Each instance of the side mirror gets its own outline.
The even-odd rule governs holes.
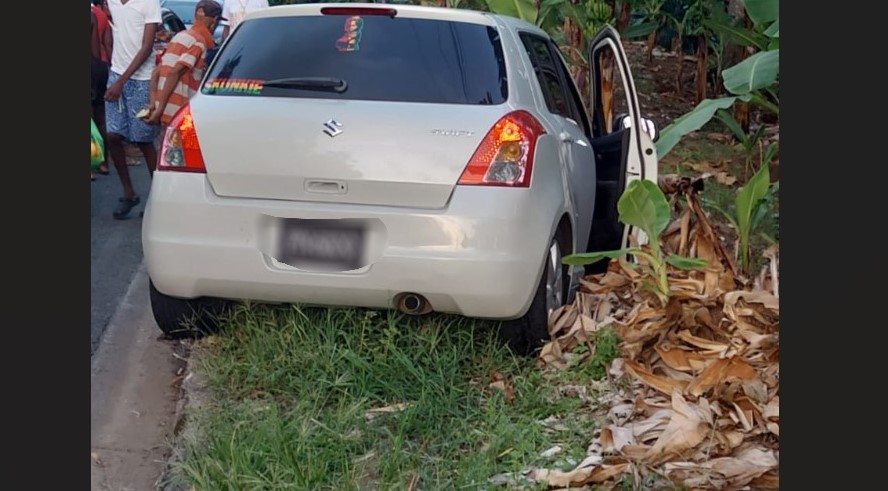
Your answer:
[[[659,134],[657,126],[652,120],[645,118],[641,118],[642,129],[650,136],[653,142],[657,141],[659,137]],[[621,115],[616,121],[615,126],[619,127],[616,129],[630,128],[632,121],[630,115]]]

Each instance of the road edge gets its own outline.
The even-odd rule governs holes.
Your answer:
[[[182,396],[181,382],[184,377],[186,360],[181,343],[163,339],[154,321],[150,306],[147,271],[142,260],[117,307],[107,323],[100,342],[91,358],[91,458],[92,490],[118,489],[135,485],[137,489],[158,489],[171,448],[170,440],[175,438],[174,424]]]

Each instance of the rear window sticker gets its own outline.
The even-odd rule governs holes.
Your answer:
[[[260,80],[244,79],[215,79],[206,83],[204,88],[206,93],[234,94],[255,95],[260,95],[263,88],[264,82]]]
[[[353,52],[359,50],[362,33],[363,23],[363,19],[358,16],[351,16],[346,19],[344,27],[344,33],[336,42],[336,47],[339,52]]]

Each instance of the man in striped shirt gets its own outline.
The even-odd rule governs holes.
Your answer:
[[[173,117],[188,101],[198,89],[205,67],[205,52],[214,46],[212,34],[221,18],[222,8],[215,0],[201,0],[196,5],[195,19],[192,27],[175,35],[171,40],[161,58],[161,62],[157,69],[157,84],[154,96],[155,103],[146,121],[146,123],[168,125]]]

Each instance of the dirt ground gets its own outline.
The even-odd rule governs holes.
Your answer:
[[[644,42],[628,41],[623,44],[629,61],[639,100],[643,113],[648,117],[655,120],[661,128],[694,108],[694,78],[695,62],[684,60],[681,66],[683,77],[683,90],[679,93],[675,81],[679,66],[675,55],[655,47],[652,60],[648,63]]]

